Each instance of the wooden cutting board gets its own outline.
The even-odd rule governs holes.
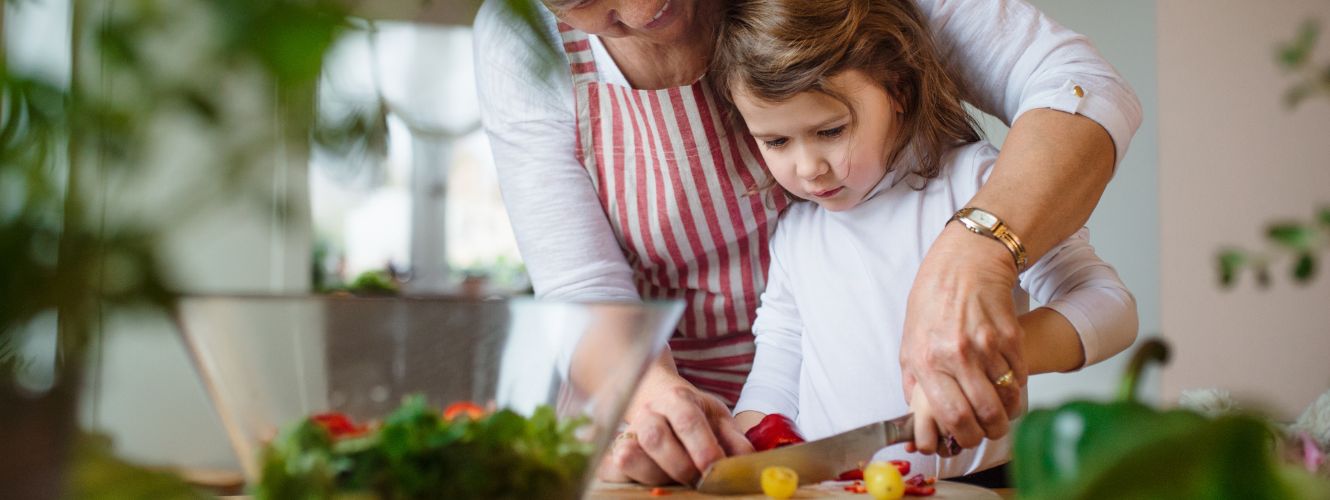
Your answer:
[[[670,495],[660,496],[651,496],[651,487],[634,484],[628,484],[595,482],[583,500],[650,499],[655,500],[731,499],[736,500],[752,500],[767,499],[762,495],[721,496],[702,494],[683,486],[665,487]],[[1001,496],[991,490],[971,485],[944,481],[940,481],[935,484],[938,493],[930,497],[905,497],[933,500],[1001,500]],[[850,483],[825,483],[818,485],[801,487],[793,498],[798,499],[841,499],[872,500],[872,496],[844,491],[843,486]]]

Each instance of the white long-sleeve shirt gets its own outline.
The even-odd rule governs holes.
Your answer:
[[[537,34],[505,11],[504,1],[487,0],[475,20],[475,58],[483,124],[490,138],[502,191],[517,241],[538,297],[566,299],[638,299],[631,270],[600,204],[588,173],[577,160],[575,100],[566,56],[560,51],[554,61],[542,61],[544,44],[561,47],[553,15],[541,7],[545,31]],[[930,22],[942,54],[977,108],[1000,117],[1009,125],[1029,109],[1050,108],[1086,115],[1106,128],[1116,145],[1119,160],[1141,122],[1141,105],[1128,85],[1083,36],[1062,28],[1023,0],[916,0]],[[627,82],[596,36],[590,38],[600,80],[627,86]],[[1082,87],[1084,98],[1075,98],[1069,89],[1072,84]]]
[[[903,395],[899,352],[908,296],[917,271],[927,251],[952,215],[976,193],[992,169],[998,151],[986,142],[956,148],[945,156],[940,177],[928,181],[924,190],[912,189],[923,181],[915,175],[902,179],[890,172],[864,203],[844,212],[829,212],[810,202],[796,203],[786,210],[770,242],[771,262],[754,329],[757,345],[756,360],[734,412],[782,413],[793,418],[807,439],[816,439],[910,412]],[[1030,297],[1065,316],[1078,332],[1088,366],[1124,350],[1135,340],[1138,324],[1134,300],[1111,266],[1097,257],[1084,229],[1055,247],[1022,274],[1014,295],[1020,312],[1026,312]],[[1007,462],[1009,450],[1005,437],[941,462],[941,470],[934,470],[934,459],[905,453],[902,446],[884,449],[878,459],[909,459],[919,472],[952,478]]]

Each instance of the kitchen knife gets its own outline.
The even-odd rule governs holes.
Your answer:
[[[894,444],[908,442],[914,440],[913,413],[893,419],[870,424],[822,439],[750,454],[731,457],[716,461],[704,472],[696,487],[698,492],[708,494],[752,494],[761,492],[760,476],[763,469],[770,466],[789,467],[798,473],[800,484],[812,484],[836,478],[840,473],[861,467],[859,463],[868,461],[879,449]]]

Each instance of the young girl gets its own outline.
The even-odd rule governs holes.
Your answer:
[[[948,223],[991,224],[982,208],[966,206],[990,173],[999,151],[981,140],[964,108],[958,86],[947,77],[923,19],[912,0],[735,0],[721,34],[710,76],[722,101],[738,111],[776,183],[795,199],[808,200],[788,207],[770,241],[771,261],[755,327],[757,356],[734,413],[742,431],[772,412],[790,416],[809,440],[914,411],[919,443],[930,443],[941,428],[929,416],[929,402],[917,385],[910,404],[902,397],[899,347],[910,286],[929,246]],[[1019,311],[1028,311],[1030,297],[1045,305],[1020,316],[1025,355],[1031,373],[1074,370],[1118,354],[1135,340],[1137,321],[1134,300],[1110,265],[1097,258],[1083,230],[1057,246],[1025,270],[1013,295]],[[913,459],[915,470],[944,478],[969,474],[1005,463],[1010,455],[1006,437],[940,461],[922,460],[898,446],[881,450],[876,459]],[[994,384],[1009,397],[1018,397],[1016,386],[1000,377]],[[1020,255],[1019,243],[992,239]]]

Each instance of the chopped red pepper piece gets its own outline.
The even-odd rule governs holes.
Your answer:
[[[314,422],[322,427],[334,438],[339,438],[353,436],[362,434],[368,430],[366,426],[356,424],[345,414],[338,412],[329,412],[314,415],[309,418]]]
[[[755,426],[747,431],[745,435],[753,445],[756,451],[762,451],[800,443],[805,441],[795,428],[793,421],[781,414],[770,414],[765,417]]]
[[[863,466],[862,461],[859,468],[846,471],[838,475],[837,480],[842,481],[864,480]],[[911,463],[903,460],[890,460],[889,463],[894,466],[903,478],[911,471]]]
[[[473,420],[478,420],[484,417],[486,411],[479,406],[469,401],[460,401],[450,405],[443,411],[443,419],[451,421],[460,415],[464,415]]]
[[[848,492],[857,493],[867,493],[867,489],[862,482],[856,481],[853,484],[845,486],[843,489]]]
[[[918,496],[932,496],[936,491],[935,487],[929,485],[936,483],[936,478],[926,477],[922,474],[916,474],[905,481],[905,495]]]
[[[650,495],[654,497],[663,496],[667,496],[671,494],[669,490],[660,487],[656,487],[650,490]]]
[[[864,480],[863,469],[852,469],[852,470],[846,471],[840,474],[837,478],[837,480],[842,481]]]

